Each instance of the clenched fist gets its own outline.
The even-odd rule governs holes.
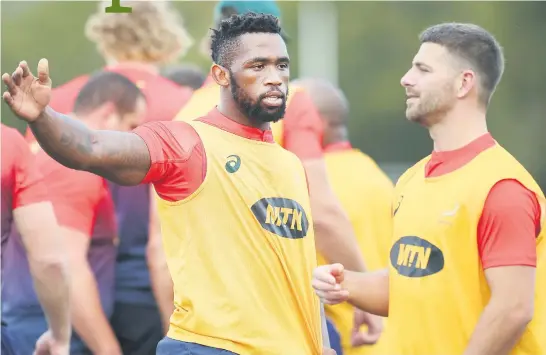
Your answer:
[[[329,265],[318,266],[314,271],[312,285],[317,295],[324,304],[338,304],[347,301],[349,294],[347,290],[343,288],[342,284],[344,280],[344,267],[340,264],[333,264]]]

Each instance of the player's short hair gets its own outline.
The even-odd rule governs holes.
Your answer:
[[[177,65],[169,66],[162,70],[162,76],[168,79],[181,86],[189,87],[196,90],[202,86],[206,79],[206,76],[202,69],[196,65],[190,64],[181,64]]]
[[[248,12],[249,13],[232,15],[227,19],[221,21],[217,29],[212,29],[211,42],[211,56],[214,63],[225,67],[229,67],[233,60],[235,52],[238,46],[239,37],[245,34],[252,33],[262,33],[281,34],[281,29],[278,18],[272,15],[267,14]]]
[[[421,33],[419,38],[421,43],[426,43],[428,42],[438,44],[444,47],[452,54],[468,64],[477,73],[479,84],[479,89],[478,93],[481,102],[487,106],[504,72],[504,57],[502,48],[492,34],[479,26],[473,24],[459,23],[442,23],[428,28]]]
[[[98,12],[90,16],[86,24],[85,32],[88,39],[95,43],[100,53],[106,57],[121,61],[137,61],[155,64],[162,64],[174,62],[180,57],[184,55],[193,44],[193,40],[184,27],[182,19],[178,11],[167,1],[123,1],[122,5],[132,7],[132,13],[105,13],[104,8],[112,4],[110,0],[99,3]]]
[[[75,101],[73,112],[77,114],[86,114],[98,108],[104,104],[110,102],[114,105],[117,112],[121,115],[129,114],[136,110],[137,103],[140,98],[144,98],[143,94],[135,84],[125,77],[119,74],[112,72],[103,71],[93,74],[80,91]]]

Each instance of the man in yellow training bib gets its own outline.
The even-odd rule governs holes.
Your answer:
[[[486,112],[492,95],[503,73],[504,60],[501,48],[493,36],[485,30],[473,24],[446,23],[429,27],[420,36],[421,46],[410,68],[401,81],[407,96],[406,118],[427,128],[434,142],[434,151],[403,174],[395,188],[393,238],[388,269],[370,273],[345,272],[340,264],[322,266],[316,270],[313,284],[317,293],[325,302],[334,303],[347,299],[364,310],[389,317],[389,325],[396,335],[397,354],[410,355],[462,354],[467,355],[534,355],[546,353],[546,243],[544,239],[545,196],[532,177],[518,161],[492,138],[486,126]]]
[[[281,119],[285,111],[289,73],[289,58],[278,21],[274,16],[249,14],[232,17],[221,24],[212,37],[213,78],[221,88],[220,102],[208,114],[192,122],[151,122],[141,126],[131,133],[91,130],[76,121],[47,108],[51,92],[47,61],[42,59],[38,66],[38,79],[32,76],[26,63],[22,62],[12,75],[4,74],[2,78],[8,89],[3,98],[17,115],[28,122],[38,142],[49,155],[68,167],[93,172],[121,185],[153,183],[159,199],[158,206],[167,260],[174,284],[174,309],[167,337],[158,344],[157,354],[191,353],[197,355],[229,354],[294,355],[332,354],[331,350],[322,348],[319,302],[310,285],[316,258],[314,235],[305,173],[299,158],[274,143],[269,123]]]

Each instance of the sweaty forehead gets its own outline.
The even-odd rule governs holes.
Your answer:
[[[280,35],[268,33],[249,33],[242,35],[239,39],[239,47],[236,55],[234,59],[241,64],[254,58],[266,58],[274,61],[279,58],[288,57],[287,49],[284,41]]]

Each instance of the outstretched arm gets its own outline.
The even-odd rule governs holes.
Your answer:
[[[137,134],[129,133],[89,130],[82,123],[56,112],[48,106],[51,98],[51,83],[47,59],[41,59],[38,65],[38,77],[34,77],[30,71],[26,62],[21,62],[10,77],[9,73],[1,76],[7,88],[2,97],[13,112],[20,118],[28,122],[38,142],[47,153],[62,164],[73,169],[84,170],[100,175],[121,185],[138,185],[146,175],[150,167],[150,155],[145,142]]]
[[[30,127],[40,145],[49,155],[60,163],[72,169],[89,171],[121,185],[137,185],[143,180],[149,170],[151,162],[149,151],[145,142],[137,134],[126,132],[91,130],[79,121],[59,113],[47,107],[36,120],[30,123]]]

